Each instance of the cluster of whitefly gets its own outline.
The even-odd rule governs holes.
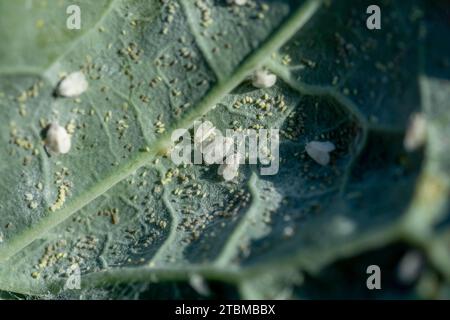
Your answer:
[[[227,0],[227,3],[230,5],[235,5],[242,6],[247,4],[248,0]]]
[[[212,164],[224,161],[219,167],[218,172],[225,180],[229,181],[235,178],[238,174],[239,165],[241,160],[241,156],[238,153],[232,154],[234,141],[231,137],[224,137],[221,135],[216,135],[216,129],[210,121],[205,121],[197,128],[194,134],[194,146],[199,149],[203,155],[203,158],[206,164]]]

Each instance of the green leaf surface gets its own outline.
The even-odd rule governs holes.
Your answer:
[[[446,42],[436,37],[442,29],[450,30],[445,14],[449,4],[441,1],[381,1],[383,16],[382,31],[365,28],[367,1],[252,1],[246,6],[229,6],[226,1],[190,0],[147,1],[141,0],[76,1],[82,11],[82,30],[69,30],[65,27],[67,0],[51,7],[47,1],[20,1],[0,2],[0,72],[0,149],[0,174],[0,289],[6,298],[20,294],[43,298],[203,298],[195,279],[208,281],[213,297],[258,297],[261,288],[253,283],[261,281],[268,292],[280,292],[281,298],[317,296],[307,285],[303,291],[302,272],[315,272],[336,261],[401,239],[425,250],[435,273],[448,275],[449,253],[443,254],[447,237],[434,235],[433,227],[446,219],[449,191],[450,51]],[[242,165],[235,181],[225,182],[217,173],[217,166],[197,165],[175,166],[166,154],[171,145],[170,136],[176,128],[189,128],[198,120],[208,119],[219,129],[280,128],[280,171],[274,176],[260,175],[260,165]],[[67,155],[48,155],[43,144],[45,126],[53,120],[73,128],[72,149]],[[411,153],[404,150],[403,139],[411,113],[424,111],[429,121],[426,149]],[[90,88],[77,99],[55,97],[54,90],[63,75],[81,69],[87,76]],[[330,140],[337,146],[329,166],[320,166],[305,154],[305,144],[312,140]],[[264,66],[279,77],[275,86],[256,90],[247,79],[253,71]],[[81,269],[81,290],[63,289],[73,264]],[[61,185],[69,189],[57,211],[50,209],[61,196]],[[264,110],[255,103],[265,99],[271,110]]]

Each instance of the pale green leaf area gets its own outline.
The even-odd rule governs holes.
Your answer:
[[[382,1],[382,30],[366,29],[366,9],[372,1],[250,1],[246,6],[234,6],[218,0],[127,0],[95,1],[2,1],[0,5],[0,156],[0,298],[90,299],[231,298],[292,298],[369,297],[437,298],[448,296],[450,261],[449,231],[450,113],[450,48],[447,40],[449,4],[444,1]],[[218,129],[280,129],[280,171],[273,176],[261,175],[261,165],[241,165],[238,177],[228,183],[217,173],[218,165],[175,165],[167,155],[171,145],[171,133],[178,128],[191,128],[196,120],[211,120]],[[426,262],[419,279],[407,287],[397,287],[395,269],[399,256],[410,250],[420,250]],[[426,146],[414,152],[407,152],[402,145],[410,114],[423,111],[428,119]],[[44,147],[45,127],[54,120],[72,131],[72,149],[65,155],[48,154]],[[54,91],[62,77],[78,69],[86,73],[90,88],[78,98],[56,97]],[[365,288],[366,265],[377,264],[390,271],[383,295],[369,294]],[[315,163],[305,152],[305,144],[312,140],[331,141],[337,146],[327,167]],[[275,86],[265,89],[254,88],[247,77],[263,66],[278,76]],[[66,29],[67,5],[81,6],[82,30]],[[63,287],[75,264],[81,270],[81,290]],[[210,291],[206,297],[194,280],[203,279]]]

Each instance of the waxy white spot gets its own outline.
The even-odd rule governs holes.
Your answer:
[[[259,88],[269,88],[273,86],[276,82],[277,78],[276,75],[275,75],[271,73],[266,70],[259,70],[255,71],[252,77],[252,83],[254,87]]]
[[[58,86],[57,91],[57,95],[65,97],[77,97],[87,90],[88,86],[88,83],[84,75],[81,71],[77,71],[70,74],[61,80]]]
[[[56,154],[65,154],[69,152],[71,148],[71,136],[67,133],[66,129],[58,124],[59,123],[53,122],[55,123],[51,123],[48,129],[45,141],[45,145],[48,150]]]
[[[425,144],[426,140],[427,122],[425,116],[421,113],[416,113],[411,115],[409,124],[404,140],[404,147],[408,152],[414,151],[421,147]]]
[[[324,166],[328,165],[330,161],[330,157],[329,153],[335,150],[335,145],[331,142],[328,141],[324,142],[315,141],[311,141],[306,145],[305,149],[308,155],[315,161],[319,164]]]

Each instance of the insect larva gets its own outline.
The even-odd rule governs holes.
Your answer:
[[[426,119],[424,115],[420,113],[416,113],[411,115],[409,124],[404,140],[404,148],[408,151],[414,151],[416,150],[425,144],[426,140],[427,123]]]
[[[256,70],[252,76],[252,85],[257,88],[269,88],[273,86],[276,82],[277,78],[276,75],[275,75],[271,73],[266,70],[260,69],[262,70]]]
[[[88,83],[84,75],[81,71],[77,71],[70,74],[62,79],[58,86],[57,91],[57,95],[64,97],[76,97],[80,95],[88,89]]]
[[[46,148],[52,152],[56,154],[64,154],[68,153],[71,148],[71,136],[67,133],[66,129],[55,122],[54,122],[49,125],[46,136],[45,143]]]
[[[239,166],[241,159],[241,154],[237,153],[230,156],[226,159],[225,163],[221,164],[218,169],[218,174],[223,176],[223,177],[226,181],[230,181],[234,179],[238,174]]]
[[[328,165],[330,161],[330,157],[329,153],[335,150],[335,145],[331,142],[328,141],[324,142],[314,141],[312,141],[306,144],[305,150],[310,157],[319,164],[324,166]]]

